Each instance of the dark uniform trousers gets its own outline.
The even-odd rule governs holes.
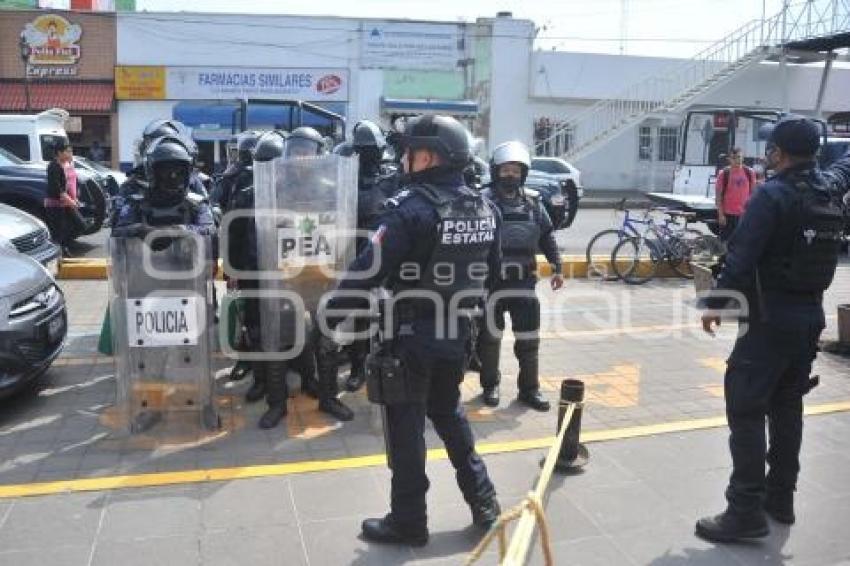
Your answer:
[[[480,334],[478,340],[477,351],[481,366],[480,381],[482,388],[496,387],[500,381],[499,363],[501,344],[501,333],[505,327],[505,312],[510,315],[513,332],[526,334],[514,340],[514,352],[519,366],[518,387],[520,391],[531,391],[539,389],[538,363],[540,316],[540,304],[535,292],[536,278],[513,285],[514,290],[520,292],[523,296],[506,296],[498,299],[493,309],[494,317],[490,324],[500,333],[496,334],[489,330],[486,321],[482,320]]]
[[[730,430],[729,444],[733,463],[733,468],[726,494],[729,505],[736,512],[747,513],[759,509],[766,493],[788,493],[796,490],[802,434],[803,395],[807,392],[809,376],[816,353],[818,339],[824,327],[824,313],[817,299],[789,304],[786,300],[769,303],[770,320],[751,322],[745,334],[738,338],[729,359],[724,381],[727,417]],[[765,417],[768,423],[770,446],[766,446]],[[771,467],[765,478],[765,462]]]
[[[406,528],[421,528],[427,524],[426,493],[430,485],[426,472],[425,416],[429,418],[443,443],[456,473],[457,482],[467,504],[491,497],[495,494],[495,489],[488,475],[483,461],[475,450],[473,434],[461,403],[460,384],[463,378],[464,352],[462,348],[456,352],[435,352],[434,343],[414,336],[398,338],[395,349],[408,368],[415,368],[416,376],[427,389],[427,400],[421,402],[390,405],[386,406],[388,439],[390,447],[392,473],[391,488],[391,511],[393,519]]]

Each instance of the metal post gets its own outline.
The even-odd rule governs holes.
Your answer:
[[[579,442],[580,436],[585,386],[582,381],[574,379],[562,380],[558,417],[558,430],[560,430],[568,409],[571,405],[575,404],[575,408],[572,412],[559,452],[555,466],[555,470],[563,473],[576,471],[585,465],[589,458],[587,448]]]
[[[821,117],[822,109],[822,105],[829,76],[835,56],[835,51],[829,51],[827,56],[822,74],[815,107],[814,114],[817,117]]]
[[[787,59],[787,49],[783,46],[780,61],[780,73],[782,84],[782,104],[783,112],[787,113],[790,112],[789,89],[789,77]]]

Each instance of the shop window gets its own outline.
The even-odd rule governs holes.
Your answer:
[[[29,139],[27,135],[11,134],[0,135],[0,146],[20,158],[25,161],[29,161],[31,157],[29,145]]]
[[[639,128],[638,137],[638,159],[641,161],[650,161],[652,158],[652,128],[647,126],[643,126]]]
[[[660,127],[658,130],[658,161],[675,161],[677,156],[679,132],[679,129],[674,127]]]

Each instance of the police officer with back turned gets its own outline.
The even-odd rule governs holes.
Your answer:
[[[765,537],[769,531],[765,513],[782,525],[795,523],[793,497],[797,481],[802,433],[803,396],[815,383],[809,375],[824,325],[823,294],[833,280],[839,253],[843,220],[839,200],[850,186],[850,157],[844,157],[826,171],[819,171],[815,158],[820,142],[820,129],[814,121],[798,116],[785,116],[769,130],[766,155],[770,168],[776,172],[752,197],[729,244],[729,250],[714,292],[704,300],[703,328],[710,333],[721,322],[717,311],[728,301],[721,294],[738,291],[747,305],[746,331],[739,336],[727,363],[724,385],[733,469],[726,492],[727,509],[719,515],[698,520],[695,534],[710,541],[725,542]],[[765,434],[765,418],[769,429],[769,446]]]
[[[393,293],[393,319],[396,325],[387,355],[401,371],[380,372],[379,382],[384,395],[389,464],[392,470],[390,513],[383,518],[367,519],[362,524],[363,536],[370,541],[420,546],[428,542],[426,499],[429,482],[426,473],[425,416],[429,417],[446,448],[464,498],[471,509],[474,524],[487,528],[496,520],[500,512],[494,488],[481,457],[475,451],[473,434],[461,403],[460,389],[469,334],[469,320],[450,307],[453,298],[464,297],[475,303],[489,284],[488,275],[497,272],[500,258],[499,237],[499,214],[494,205],[464,185],[462,172],[470,157],[469,137],[464,127],[450,116],[427,116],[408,122],[403,140],[404,154],[402,160],[408,177],[403,189],[390,200],[373,236],[349,268],[349,275],[340,280],[339,291],[366,291],[384,285]],[[363,301],[336,294],[327,306],[342,313],[351,308],[364,308]],[[373,398],[373,362],[377,359],[374,351],[367,362],[370,394]],[[453,333],[443,327],[454,319],[457,323]],[[462,309],[469,308],[463,300],[457,305]]]
[[[554,236],[554,227],[537,193],[523,187],[530,167],[530,155],[526,146],[518,141],[511,141],[496,146],[490,164],[491,186],[483,193],[498,206],[502,215],[502,245],[503,261],[495,295],[491,300],[476,349],[481,364],[480,377],[485,405],[496,407],[499,402],[499,358],[502,332],[505,325],[504,314],[509,312],[513,329],[517,335],[514,344],[514,350],[519,366],[518,385],[520,402],[538,411],[547,411],[551,406],[539,390],[538,361],[540,317],[540,304],[535,292],[536,278],[536,253],[541,250],[551,265],[554,274],[550,283],[552,290],[558,290],[563,285],[560,256]]]

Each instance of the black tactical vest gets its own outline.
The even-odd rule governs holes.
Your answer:
[[[844,228],[844,218],[840,204],[834,200],[819,175],[811,171],[801,171],[791,175],[786,180],[796,188],[795,201],[791,209],[792,236],[785,254],[768,257],[758,268],[763,289],[791,293],[821,293],[830,286],[836,270]]]
[[[496,217],[482,196],[465,187],[458,190],[442,189],[432,185],[416,185],[408,188],[413,193],[420,194],[432,203],[439,217],[436,227],[435,245],[427,263],[422,269],[418,282],[412,285],[402,284],[398,289],[418,289],[436,292],[448,307],[458,292],[471,297],[463,300],[457,306],[464,308],[476,303],[476,298],[483,296],[484,285],[487,278],[487,262],[496,233]]]
[[[491,196],[502,212],[501,246],[503,255],[503,260],[501,277],[505,280],[523,279],[532,275],[536,267],[536,254],[538,250],[541,233],[536,200],[521,193],[518,198],[511,200],[502,199],[493,193],[488,191]]]

